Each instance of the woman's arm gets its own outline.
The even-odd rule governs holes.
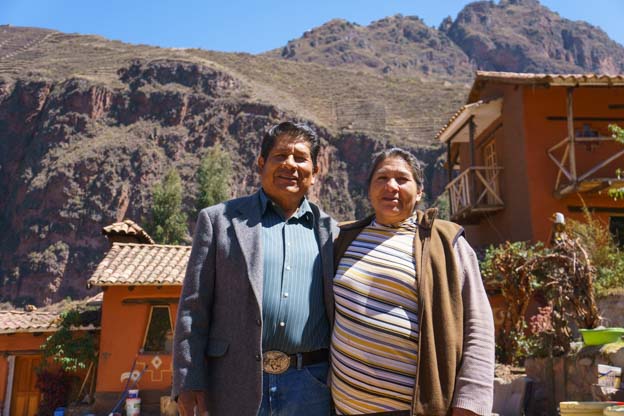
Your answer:
[[[464,237],[460,237],[457,241],[455,248],[455,254],[463,274],[463,283],[462,288],[464,335],[462,362],[458,373],[452,407],[468,410],[479,415],[489,415],[492,409],[493,401],[493,385],[495,358],[495,346],[493,317],[491,307],[482,280],[476,255]]]

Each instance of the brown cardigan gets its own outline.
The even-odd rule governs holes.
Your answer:
[[[443,220],[434,220],[438,210],[431,209],[426,212],[418,212],[418,231],[415,235],[414,254],[416,261],[416,280],[418,287],[419,317],[419,338],[418,365],[412,409],[412,414],[433,416],[450,414],[457,373],[461,364],[463,341],[463,310],[461,289],[461,273],[454,258],[454,244],[464,231],[459,225]],[[334,245],[335,268],[351,243],[363,229],[371,223],[373,216],[362,220],[340,225],[341,231]]]

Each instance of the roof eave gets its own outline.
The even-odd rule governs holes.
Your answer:
[[[87,282],[91,287],[95,286],[100,287],[123,286],[177,286],[181,286],[184,284],[181,282],[174,282],[176,283],[168,282],[151,282],[147,283],[141,282]]]

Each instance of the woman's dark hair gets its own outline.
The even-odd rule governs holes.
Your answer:
[[[372,166],[368,177],[367,186],[369,189],[374,174],[381,163],[388,158],[399,158],[404,160],[411,169],[413,177],[416,182],[418,190],[422,190],[424,182],[424,176],[421,164],[412,154],[405,150],[397,147],[395,147],[390,149],[384,150],[376,154],[372,163]]]
[[[282,123],[272,126],[265,134],[261,144],[261,156],[266,160],[270,152],[273,148],[278,137],[285,136],[295,139],[302,139],[309,144],[312,160],[315,168],[317,165],[317,159],[320,147],[320,141],[314,130],[305,124],[301,123],[283,122]]]

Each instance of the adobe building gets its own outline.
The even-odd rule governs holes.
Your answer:
[[[37,376],[36,371],[42,360],[41,346],[52,333],[59,329],[60,316],[58,312],[44,311],[38,311],[31,307],[26,310],[20,310],[0,311],[0,407],[2,415],[19,415],[32,416],[37,415],[41,394],[36,386]],[[96,336],[99,329],[97,319],[78,328],[72,328],[76,331],[87,331]],[[82,371],[77,375],[81,379],[85,379],[85,387],[91,373]],[[87,304],[93,305],[97,303],[97,296],[88,300]]]
[[[110,249],[89,280],[87,285],[101,287],[103,291],[102,314],[99,355],[94,408],[97,414],[108,414],[119,400],[126,387],[140,389],[142,414],[160,414],[161,399],[170,396],[172,381],[172,339],[177,307],[187,263],[190,255],[191,246],[157,245],[137,224],[127,220],[104,228],[103,232],[112,244]]]
[[[624,181],[616,173],[618,168],[624,168],[624,145],[614,141],[608,128],[609,124],[624,125],[624,76],[528,74],[478,71],[467,101],[435,137],[447,146],[448,186],[451,219],[465,226],[468,240],[475,246],[485,246],[506,241],[549,241],[553,214],[558,211],[571,218],[582,219],[584,207],[610,227],[613,234],[624,237],[624,203],[608,197],[608,189],[624,186]]]

